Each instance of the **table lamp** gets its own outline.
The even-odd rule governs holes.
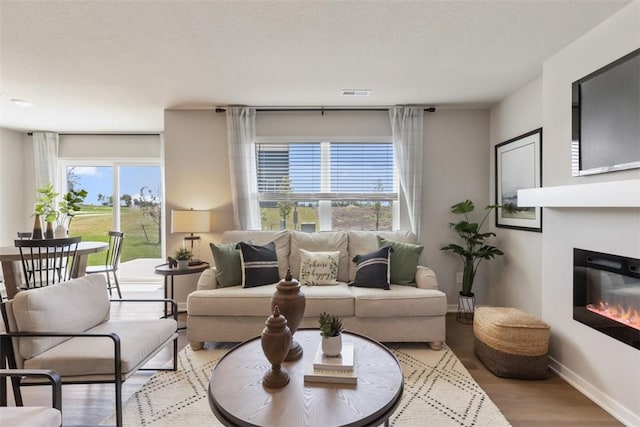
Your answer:
[[[190,235],[184,237],[184,241],[190,241],[191,252],[193,253],[193,244],[194,240],[199,240],[200,236],[193,235],[195,233],[210,232],[210,211],[202,210],[172,210],[171,227],[171,233],[190,233]],[[191,263],[199,263],[198,259],[192,259]]]

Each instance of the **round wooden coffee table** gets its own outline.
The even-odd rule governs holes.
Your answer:
[[[319,330],[303,330],[295,332],[295,339],[303,348],[304,354],[300,360],[283,363],[282,367],[287,371],[291,379],[289,384],[279,389],[270,389],[263,386],[262,377],[271,367],[262,350],[260,337],[253,338],[233,348],[221,358],[212,371],[208,392],[210,408],[221,423],[227,426],[289,426],[293,427],[312,426],[326,427],[335,426],[359,426],[388,424],[388,419],[400,402],[403,390],[403,377],[400,364],[392,353],[380,343],[361,335],[347,332],[343,333],[343,341],[354,343],[358,379],[355,385],[304,382],[304,375],[307,365],[311,365],[321,338]]]

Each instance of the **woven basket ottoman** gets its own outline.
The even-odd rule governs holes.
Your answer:
[[[534,317],[519,309],[506,307],[476,307],[473,326],[474,336],[474,350],[477,356],[490,371],[496,375],[502,377],[525,379],[544,379],[549,377],[548,360],[548,353],[550,329],[546,323]]]

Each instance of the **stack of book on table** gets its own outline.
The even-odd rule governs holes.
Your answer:
[[[321,343],[319,345],[312,364],[310,364],[305,373],[304,378],[305,382],[339,383],[346,384],[357,384],[357,367],[355,364],[355,351],[353,343],[343,343],[341,354],[335,357],[323,355]]]

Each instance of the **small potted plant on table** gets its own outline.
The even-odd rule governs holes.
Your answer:
[[[189,249],[183,247],[175,250],[174,256],[177,261],[178,265],[178,269],[182,270],[188,268],[190,259],[191,259],[193,254]]]
[[[322,312],[319,317],[319,321],[322,340],[322,350],[325,355],[333,357],[340,355],[342,350],[342,338],[341,334],[343,330],[342,320],[338,317],[325,312]]]

